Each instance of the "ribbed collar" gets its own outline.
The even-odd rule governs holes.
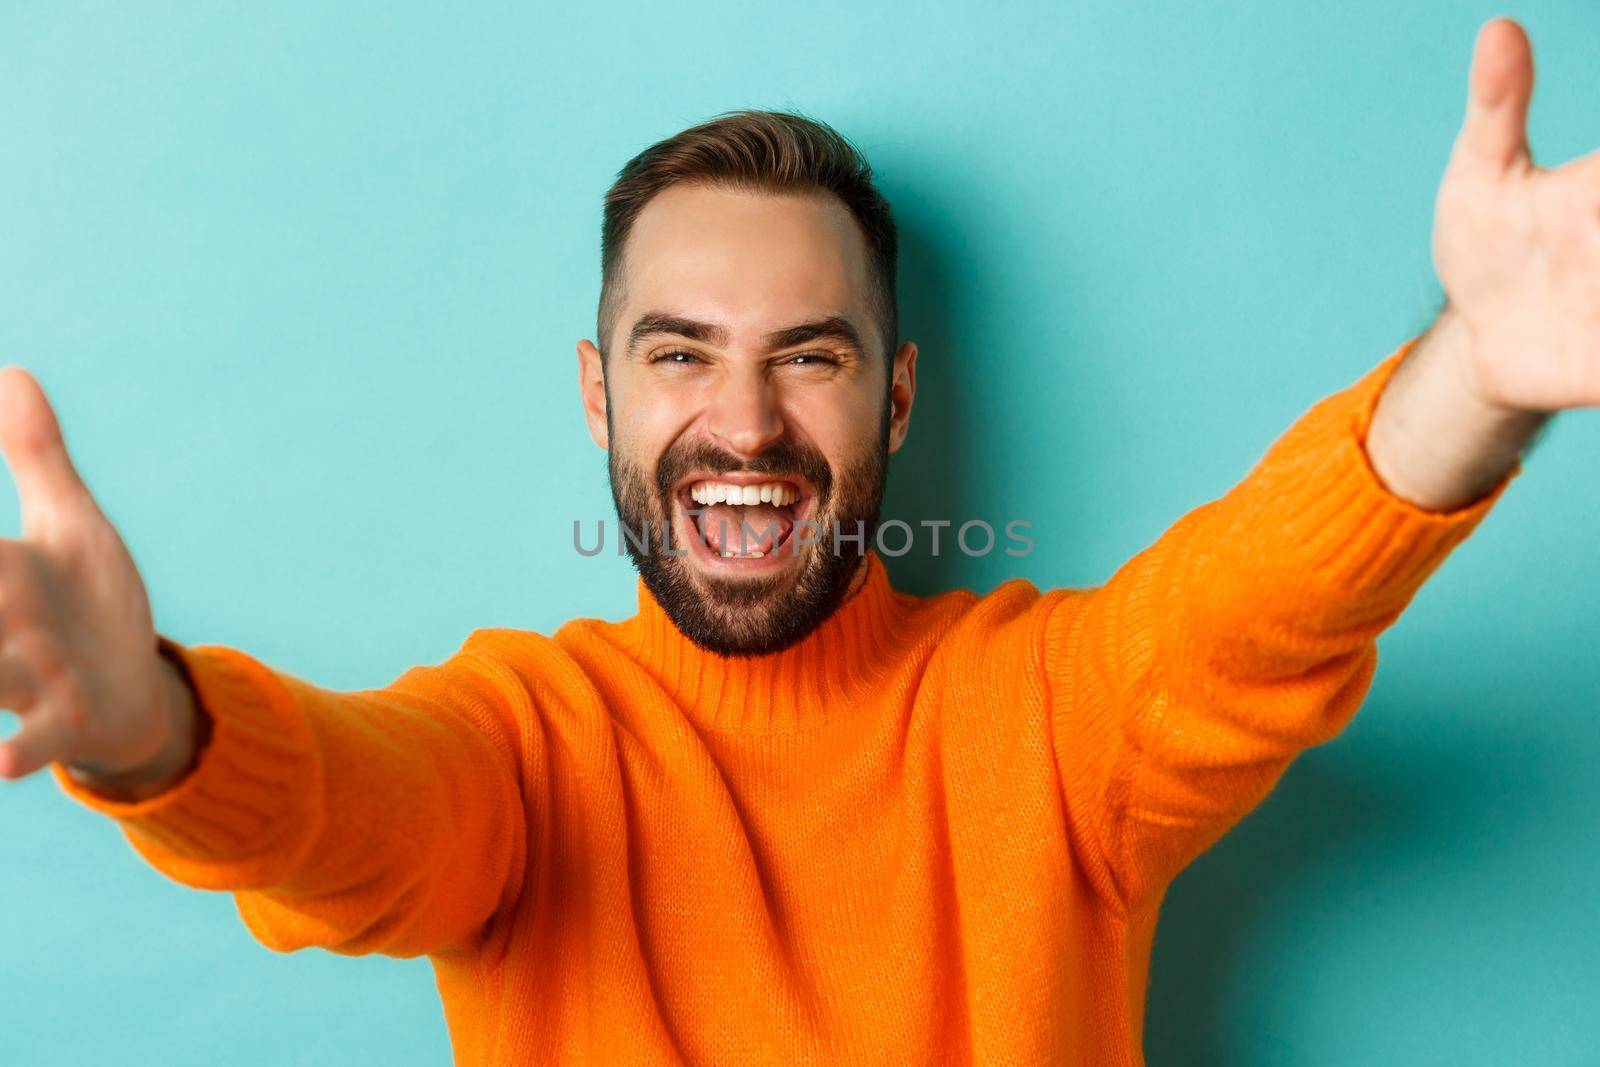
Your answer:
[[[779,652],[753,657],[726,657],[702,650],[680,632],[641,579],[638,583],[638,615],[619,624],[619,636],[630,653],[674,699],[698,726],[715,730],[766,733],[802,730],[846,714],[881,686],[913,635],[907,631],[912,601],[892,590],[882,561],[870,548],[865,561],[867,572],[861,584],[819,628],[796,645]]]

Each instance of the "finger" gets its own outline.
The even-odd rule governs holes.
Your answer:
[[[1534,72],[1531,46],[1522,27],[1510,18],[1497,17],[1482,25],[1477,35],[1469,78],[1469,95],[1466,116],[1456,144],[1459,152],[1470,160],[1502,170],[1530,158],[1526,134],[1526,119],[1533,88]]]
[[[58,421],[37,380],[23,367],[12,365],[0,369],[0,450],[11,470],[20,500],[24,537],[37,532],[57,519],[94,507],[93,500],[68,455]]]
[[[15,734],[0,745],[0,778],[17,779],[32,774],[62,755],[64,748],[59,729],[50,715],[44,713],[40,712],[22,717],[22,726]]]

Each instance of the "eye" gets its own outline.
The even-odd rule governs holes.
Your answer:
[[[702,362],[697,354],[691,351],[680,349],[672,349],[653,355],[649,361],[652,365],[657,364],[666,364],[674,366],[687,366],[695,363]]]
[[[790,365],[805,367],[811,367],[831,365],[837,365],[839,361],[829,354],[821,352],[800,353],[784,361]]]

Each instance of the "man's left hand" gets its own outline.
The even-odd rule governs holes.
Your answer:
[[[1480,497],[1504,475],[1533,434],[1556,410],[1600,404],[1600,151],[1549,170],[1534,165],[1528,144],[1525,124],[1535,78],[1528,36],[1517,22],[1500,16],[1480,27],[1470,70],[1467,112],[1437,195],[1433,241],[1434,266],[1447,298],[1446,308],[1388,383],[1368,431],[1367,450],[1377,472],[1391,489],[1427,509],[1446,511]]]

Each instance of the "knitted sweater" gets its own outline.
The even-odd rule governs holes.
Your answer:
[[[1172,877],[1267,795],[1297,752],[1337,735],[1364,698],[1376,664],[1375,640],[1520,471],[1520,463],[1484,498],[1452,513],[1427,513],[1385,490],[1367,462],[1363,437],[1379,392],[1415,337],[1353,384],[1311,406],[1229,493],[1188,513],[1099,587],[1040,590],[1017,578],[982,596],[962,589],[923,599],[893,590],[875,554],[857,592],[799,646],[759,658],[720,658],[689,643],[640,583],[637,614],[622,622],[576,619],[550,635],[507,628],[478,629],[443,663],[412,668],[382,688],[330,692],[222,646],[173,644],[214,727],[194,769],[173,788],[140,802],[115,802],[51,769],[69,796],[118,820],[133,848],[164,874],[191,887],[232,892],[247,930],[267,948],[431,958],[457,1064],[1036,1063],[1138,1065],[1149,957],[1159,904]]]

